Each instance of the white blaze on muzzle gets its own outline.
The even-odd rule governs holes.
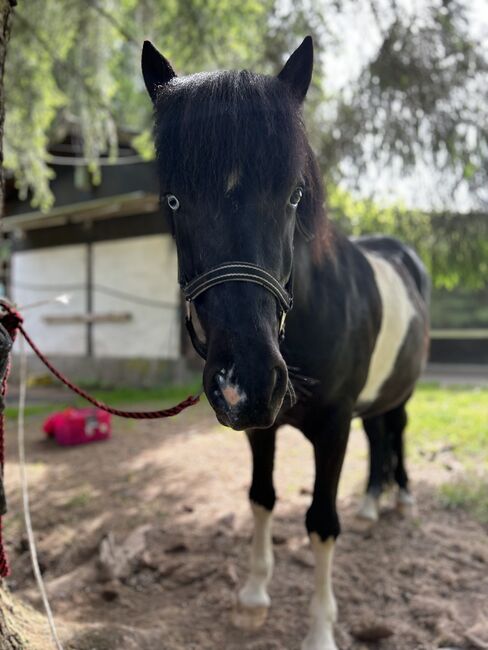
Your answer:
[[[234,368],[232,367],[227,374],[223,368],[217,375],[217,380],[223,397],[225,401],[230,408],[235,408],[246,402],[247,398],[246,394],[237,384],[233,382]]]

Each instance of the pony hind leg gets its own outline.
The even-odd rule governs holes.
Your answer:
[[[385,426],[391,441],[394,460],[394,479],[398,486],[397,505],[400,509],[407,508],[413,505],[414,501],[409,489],[409,480],[405,465],[404,432],[406,428],[408,419],[406,409],[406,402],[385,414]]]
[[[276,426],[266,430],[259,429],[246,431],[251,448],[253,465],[252,480],[249,495],[254,523],[254,527],[251,548],[249,574],[245,583],[238,595],[238,606],[234,614],[234,622],[239,628],[254,629],[260,626],[265,621],[270,602],[267,588],[273,572],[272,527],[272,513],[276,499],[273,481],[273,473],[276,437]]]
[[[363,425],[369,444],[369,474],[365,493],[357,512],[357,516],[368,521],[376,522],[379,518],[379,501],[383,488],[385,480],[385,469],[388,462],[387,437],[385,423],[385,419],[383,415],[379,415],[368,418],[363,418]]]

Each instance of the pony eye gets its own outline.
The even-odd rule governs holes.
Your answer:
[[[172,211],[176,211],[180,207],[180,203],[178,199],[175,195],[171,194],[170,194],[166,196],[167,200],[167,203],[170,208]]]
[[[303,190],[301,187],[297,187],[293,192],[290,197],[289,202],[291,206],[296,207],[299,203],[303,195]]]

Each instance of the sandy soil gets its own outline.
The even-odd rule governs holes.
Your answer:
[[[231,622],[235,594],[246,573],[251,522],[247,499],[250,459],[244,435],[219,427],[207,406],[201,405],[174,419],[161,422],[115,422],[112,441],[63,450],[42,438],[40,417],[29,419],[27,437],[33,524],[37,535],[41,565],[66,648],[73,650],[297,650],[306,632],[313,574],[311,553],[304,532],[303,518],[309,503],[313,473],[311,449],[300,433],[288,427],[280,431],[276,480],[279,497],[274,525],[276,565],[271,588],[272,605],[265,625],[258,631],[238,631]],[[438,648],[488,648],[488,547],[486,530],[465,513],[444,510],[436,496],[435,483],[448,478],[451,467],[439,453],[431,463],[409,468],[418,505],[415,512],[404,518],[385,502],[380,522],[368,531],[357,525],[354,514],[366,471],[366,452],[363,434],[353,430],[340,489],[340,509],[344,531],[337,545],[334,578],[340,612],[335,636],[341,650],[375,648],[386,650],[408,650]],[[39,599],[32,576],[20,509],[14,431],[9,434],[6,478],[11,512],[5,522],[12,566],[10,585],[15,594],[39,608]],[[101,542],[108,537],[112,550],[130,549],[143,541],[120,579],[111,578],[99,561]],[[377,627],[389,637],[369,642],[357,638]],[[46,640],[38,640],[32,650],[48,648]]]

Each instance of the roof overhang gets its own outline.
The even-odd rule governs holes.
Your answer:
[[[138,191],[125,194],[101,198],[53,208],[47,214],[39,211],[25,213],[3,218],[3,232],[10,233],[21,232],[30,230],[41,229],[102,219],[156,212],[159,208],[159,199],[157,194]]]

